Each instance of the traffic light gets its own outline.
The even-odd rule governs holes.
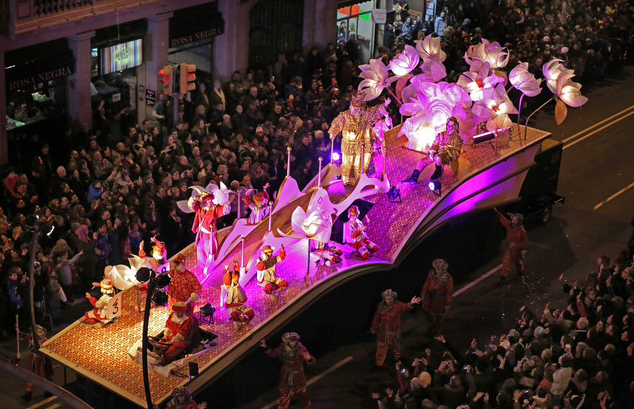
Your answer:
[[[171,65],[167,65],[158,71],[159,79],[161,83],[161,87],[163,94],[168,96],[172,95],[173,91],[173,69]]]
[[[180,66],[180,88],[179,93],[185,94],[196,89],[196,85],[195,83],[196,79],[196,75],[195,73],[196,69],[196,65],[183,63]]]

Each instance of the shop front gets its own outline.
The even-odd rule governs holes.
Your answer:
[[[198,78],[208,82],[212,82],[213,42],[215,37],[224,33],[224,21],[222,15],[218,10],[218,2],[214,2],[175,11],[169,23],[169,63],[176,65],[183,63],[196,65]]]
[[[67,96],[66,91],[67,77],[74,72],[75,66],[73,54],[69,49],[65,40],[60,40],[18,50],[7,52],[5,59],[6,102],[7,108],[7,130],[18,130],[26,132],[34,132],[36,126],[46,121],[63,118],[65,114]]]
[[[367,61],[372,58],[375,50],[375,24],[372,15],[372,10],[376,8],[377,0],[370,0],[368,1],[340,1],[337,11],[337,42],[347,42],[350,38],[350,34],[354,34],[359,44],[360,61]]]
[[[112,28],[98,30],[91,42],[91,96],[94,118],[93,127],[103,135],[110,135],[110,142],[117,142],[124,136],[129,126],[133,126],[137,121],[139,75],[143,71],[144,57],[144,45],[143,37],[147,27],[144,19],[123,25],[113,36]],[[119,36],[118,32],[130,33],[123,37]]]

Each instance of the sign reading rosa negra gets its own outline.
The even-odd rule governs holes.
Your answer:
[[[29,76],[21,77],[7,82],[9,91],[12,91],[33,86],[37,84],[49,81],[69,75],[73,73],[73,66],[70,65],[51,69]]]
[[[223,27],[216,27],[198,31],[194,33],[170,38],[170,48],[176,47],[194,42],[211,38],[223,34]]]

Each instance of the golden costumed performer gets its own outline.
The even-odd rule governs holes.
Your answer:
[[[385,117],[387,113],[386,109],[384,105],[380,105],[369,108],[365,107],[365,102],[362,92],[355,91],[352,96],[350,109],[339,114],[333,121],[329,130],[329,133],[332,141],[341,131],[342,135],[341,153],[342,157],[341,171],[343,180],[346,185],[354,185],[357,181],[361,173],[361,168],[363,164],[363,172],[367,171],[371,161],[375,136],[372,129],[375,122]]]

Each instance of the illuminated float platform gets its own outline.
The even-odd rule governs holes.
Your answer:
[[[367,215],[370,221],[367,236],[378,245],[379,251],[366,262],[354,254],[350,246],[332,243],[344,251],[342,262],[332,267],[316,268],[317,255],[311,254],[310,278],[305,280],[308,241],[284,237],[292,233],[290,225],[291,214],[300,205],[305,211],[318,182],[317,177],[300,193],[293,178],[287,177],[272,208],[272,219],[266,218],[258,225],[249,225],[242,219],[219,232],[220,255],[207,275],[197,269],[196,250],[193,244],[180,251],[186,258],[186,268],[197,273],[204,287],[197,308],[208,302],[216,308],[213,324],[201,323],[202,327],[218,335],[215,346],[196,356],[193,360],[199,366],[199,376],[190,380],[187,365],[178,370],[181,376],[171,375],[166,377],[150,371],[150,387],[154,404],[164,402],[176,386],[187,386],[192,392],[220,377],[224,371],[265,338],[314,301],[339,285],[366,273],[391,270],[437,228],[452,218],[517,200],[524,180],[549,132],[528,128],[525,135],[523,127],[513,129],[516,136],[503,146],[495,146],[501,141],[477,144],[466,142],[461,155],[458,174],[454,175],[448,166],[443,173],[440,192],[432,193],[427,182],[434,169],[433,164],[426,168],[415,186],[397,183],[410,175],[422,154],[404,148],[406,138],[398,135],[398,128],[386,132],[384,153],[374,155],[376,177],[363,175],[356,186],[345,186],[338,178],[338,167],[330,164],[322,170],[321,185],[326,191],[338,214],[344,214],[353,201],[362,199],[373,204]],[[127,352],[131,345],[141,337],[143,315],[137,307],[139,300],[143,306],[144,297],[134,288],[123,292],[123,313],[116,321],[103,328],[95,328],[77,321],[60,332],[43,345],[42,352],[79,374],[142,407],[146,406],[141,366],[130,359]],[[249,325],[240,330],[235,330],[227,312],[220,307],[220,286],[225,264],[232,265],[233,260],[240,262],[243,242],[244,236],[244,258],[247,273],[240,279],[248,297],[247,303],[255,312],[255,317]],[[266,243],[276,248],[285,243],[287,259],[276,266],[278,275],[290,283],[277,302],[268,298],[255,278],[255,258]],[[160,333],[167,318],[166,307],[153,307],[150,316],[150,334]],[[401,189],[402,203],[392,203],[386,195],[391,183]]]

